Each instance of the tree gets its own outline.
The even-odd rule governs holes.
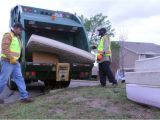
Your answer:
[[[104,14],[101,13],[97,14],[89,18],[86,18],[82,15],[79,16],[79,17],[84,25],[86,30],[89,37],[89,40],[91,45],[93,44],[97,44],[99,39],[96,33],[96,30],[101,27],[102,27],[106,28],[107,32],[108,35],[113,36],[114,36],[114,29],[111,28],[111,24],[109,20],[106,18],[108,18],[107,16],[103,16],[103,15]]]

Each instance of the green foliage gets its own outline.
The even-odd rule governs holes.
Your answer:
[[[101,13],[97,14],[89,18],[86,18],[82,15],[79,16],[79,17],[84,25],[89,37],[90,42],[91,46],[93,44],[97,44],[99,40],[99,38],[96,33],[96,31],[97,29],[102,27],[106,28],[107,32],[108,35],[113,36],[114,36],[114,29],[111,28],[111,24],[109,20],[107,18],[109,17],[102,15],[104,14]]]

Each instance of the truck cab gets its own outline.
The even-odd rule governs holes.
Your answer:
[[[13,24],[18,22],[22,24],[26,30],[22,32],[22,34],[21,38],[23,46],[22,53],[20,60],[20,62],[22,66],[22,72],[26,82],[28,82],[40,80],[44,81],[46,85],[48,84],[52,84],[52,86],[68,86],[71,78],[73,79],[77,79],[81,78],[82,73],[85,75],[84,78],[89,78],[93,64],[86,64],[69,63],[70,67],[69,81],[63,82],[65,81],[57,82],[56,77],[56,65],[54,64],[34,64],[33,61],[32,57],[32,53],[29,53],[27,49],[27,45],[28,41],[32,34],[34,34],[46,37],[57,40],[64,43],[78,48],[84,50],[90,53],[90,49],[88,39],[83,25],[81,22],[78,17],[77,17],[73,14],[66,12],[60,11],[56,11],[43,9],[19,5],[14,7],[11,11],[10,22],[10,28],[12,28]],[[49,78],[53,78],[52,80]]]

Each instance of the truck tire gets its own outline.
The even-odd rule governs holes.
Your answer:
[[[67,81],[63,81],[61,82],[62,86],[61,84],[62,88],[66,88],[69,87],[70,83],[71,80]]]
[[[14,82],[12,78],[9,78],[7,85],[10,89],[11,90],[18,90],[16,83]]]
[[[51,85],[49,80],[45,80],[44,83],[44,91],[47,92],[45,91],[50,91],[52,87],[52,85]]]
[[[70,79],[69,81],[62,81],[56,82],[56,88],[65,88],[69,87],[70,83]]]
[[[52,83],[52,87],[50,88],[54,89],[67,88],[69,86],[70,82],[71,81],[57,81],[59,82],[55,81],[56,82]]]
[[[66,88],[70,85],[70,81],[72,80],[66,81],[55,81],[49,80],[43,83],[45,83],[45,88],[55,89]]]

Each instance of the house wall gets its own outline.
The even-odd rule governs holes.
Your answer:
[[[160,71],[160,63],[159,65],[160,61],[160,56],[158,56],[156,57],[149,58],[138,60],[136,60],[135,65],[135,71],[137,72],[141,71],[139,72],[144,71]]]
[[[139,55],[125,48],[123,48],[123,52],[120,52],[120,66],[122,67],[123,64],[123,68],[134,68],[135,66],[135,61],[139,59]]]

